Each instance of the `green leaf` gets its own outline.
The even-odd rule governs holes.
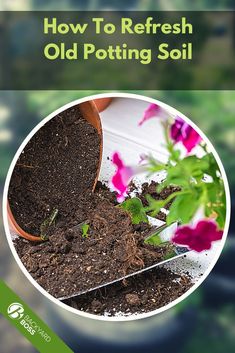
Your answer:
[[[173,202],[170,208],[169,213],[167,216],[167,223],[168,225],[176,221],[180,221],[183,224],[189,223],[192,218],[197,210],[200,204],[199,199],[200,196],[196,193],[192,192],[188,192],[177,196]]]
[[[205,185],[207,196],[206,203],[211,202],[209,203],[214,203],[218,201],[218,197],[217,192],[218,192],[218,188],[217,184],[213,182],[214,183],[205,183]]]
[[[122,208],[128,212],[130,214],[132,221],[133,224],[138,224],[142,222],[148,223],[148,219],[144,208],[142,203],[140,199],[136,197],[134,197],[123,202],[120,206]]]
[[[206,171],[208,172],[209,164],[208,160],[201,158],[201,159],[195,156],[189,156],[179,161],[173,165],[168,165],[166,169],[167,173],[166,180],[158,187],[157,191],[160,192],[162,188],[168,185],[176,185],[182,188],[189,188],[195,181],[193,180],[201,181]]]
[[[205,210],[207,218],[208,217],[216,217],[215,219],[220,229],[223,229],[224,227],[226,215],[226,199],[224,187],[222,182],[220,181],[221,182],[205,183],[206,193],[206,197],[204,201],[205,205]]]
[[[216,219],[216,221],[220,229],[223,229],[225,224],[226,212],[226,207],[225,205],[223,206],[215,207],[215,211],[218,215]]]
[[[198,156],[192,155],[194,156],[189,156],[183,159],[182,162],[184,166],[193,177],[201,176],[203,173],[208,172],[209,166],[209,162],[207,159],[201,158],[196,157]]]
[[[204,160],[207,164],[207,168],[203,170],[206,174],[210,175],[214,180],[218,179],[217,173],[219,170],[218,164],[217,163],[212,153],[208,153],[210,154],[206,154],[202,159],[203,162]]]
[[[225,224],[226,212],[226,205],[224,204],[222,205],[217,206],[211,205],[213,206],[207,206],[206,209],[206,216],[208,217],[212,217],[210,216],[214,214],[213,213],[217,214],[217,217],[215,219],[220,229],[223,229]]]
[[[176,149],[172,149],[171,156],[171,160],[174,161],[178,161],[180,157],[181,153],[181,151]]]
[[[170,243],[163,240],[162,240],[161,236],[162,230],[163,232],[166,227],[167,229],[167,225],[165,224],[156,229],[156,231],[151,234],[145,239],[144,243],[152,245],[157,246],[161,244],[164,245],[162,244]]]
[[[150,215],[151,216],[156,216],[159,212],[161,208],[163,208],[166,203],[166,200],[157,200],[152,197],[153,196],[147,195],[146,194],[146,199],[148,202],[149,206],[145,207],[145,212],[151,212]]]
[[[159,234],[159,231],[155,231],[157,232],[153,234],[145,239],[144,243],[155,246],[157,246],[161,244],[162,244],[163,241],[162,240]]]
[[[81,226],[82,233],[82,237],[84,238],[88,237],[89,224],[83,223]]]

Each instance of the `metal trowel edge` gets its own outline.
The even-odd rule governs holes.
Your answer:
[[[178,258],[185,256],[185,254],[190,252],[187,248],[177,247],[175,247],[174,250],[176,254],[176,255],[168,259],[166,259],[150,266],[146,267],[142,269],[126,275],[109,282],[104,283],[95,287],[77,292],[71,295],[65,296],[58,298],[61,301],[67,300],[92,291],[97,290],[115,283],[140,274],[147,271],[151,270],[157,267],[170,262]],[[177,226],[176,222],[168,226],[164,225],[156,229],[158,232],[159,230],[158,234],[164,242],[170,239],[172,234],[173,234]],[[147,238],[151,236],[149,234]]]

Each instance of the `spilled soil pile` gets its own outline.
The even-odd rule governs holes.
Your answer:
[[[139,314],[152,311],[164,306],[183,295],[193,284],[188,276],[185,276],[173,273],[165,268],[158,268],[129,278],[124,282],[118,282],[104,288],[64,301],[64,303],[76,309],[98,315],[115,316],[135,314]]]
[[[127,274],[161,261],[169,252],[171,245],[154,247],[144,243],[145,238],[151,230],[151,226],[147,224],[133,225],[128,213],[121,208],[114,205],[112,201],[114,195],[99,183],[95,193],[87,193],[80,197],[80,205],[76,211],[72,220],[68,220],[64,223],[55,224],[48,241],[40,244],[27,242],[19,238],[15,240],[16,249],[24,265],[41,286],[54,296],[59,298],[96,287],[101,284],[110,282]],[[85,220],[89,226],[88,234],[83,238],[80,222]]]

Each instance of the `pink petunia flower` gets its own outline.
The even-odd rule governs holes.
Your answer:
[[[182,119],[178,117],[172,125],[170,130],[170,134],[171,138],[176,142],[174,143],[180,142],[183,144],[186,149],[188,153],[199,143],[200,143],[202,139],[201,138],[199,134],[188,124]]]
[[[155,104],[150,104],[146,110],[144,112],[143,118],[139,121],[138,125],[140,126],[148,120],[154,117],[156,117],[160,115],[162,115],[163,110],[159,105]]]
[[[198,252],[210,249],[213,241],[221,240],[223,234],[222,230],[217,229],[217,225],[215,221],[209,219],[205,219],[198,222],[195,226],[191,226],[187,225],[179,227],[176,231],[171,240],[175,244],[188,247],[190,250],[194,250]]]
[[[127,196],[128,186],[128,185],[134,176],[145,171],[145,168],[142,166],[136,166],[134,167],[125,165],[120,156],[118,152],[115,152],[112,157],[112,161],[113,163],[117,168],[117,169],[114,175],[111,180],[111,185],[117,192],[117,201],[119,202],[123,202]]]

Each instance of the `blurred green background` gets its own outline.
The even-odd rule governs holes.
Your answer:
[[[169,352],[192,353],[204,352],[223,353],[231,353],[235,351],[235,239],[234,234],[235,222],[232,218],[227,244],[220,259],[206,281],[185,301],[166,313],[154,318],[123,325],[130,333],[130,342],[124,342],[119,330],[120,324],[110,326],[105,335],[100,333],[100,338],[95,331],[105,327],[101,324],[92,320],[84,321],[77,318],[76,325],[71,328],[73,318],[71,313],[71,325],[57,314],[56,306],[45,299],[29,282],[23,275],[14,261],[6,241],[2,224],[1,225],[1,242],[0,253],[1,261],[0,274],[7,282],[29,305],[61,335],[68,344],[77,347],[77,351],[86,353],[107,352],[157,352],[161,349],[165,353]],[[231,189],[232,205],[234,210],[235,173],[235,91],[143,91],[136,93],[159,99],[182,112],[198,125],[211,141],[219,154],[227,173]],[[18,92],[6,91],[0,93],[0,189],[2,194],[5,176],[11,161],[17,149],[31,129],[46,115],[62,105],[75,99],[99,92],[89,91],[30,91]],[[108,9],[162,10],[223,9],[232,9],[234,5],[234,0],[209,0],[205,1],[177,0],[143,0],[117,1],[95,0],[86,1],[68,0],[1,0],[0,10],[33,10],[37,9],[70,10],[87,9],[91,10]],[[5,353],[26,352],[34,352],[34,349],[1,317],[0,326],[1,351]],[[142,336],[141,343],[135,338],[131,339],[132,332],[138,332],[138,336]],[[224,35],[223,26],[218,30],[218,38]],[[215,44],[221,51],[219,39]],[[93,333],[87,336],[88,326]]]

